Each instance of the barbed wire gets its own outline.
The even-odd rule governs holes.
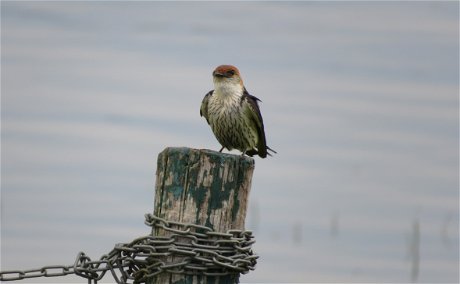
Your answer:
[[[45,266],[40,269],[0,271],[0,281],[13,281],[31,278],[44,277],[59,277],[74,274],[87,279],[89,284],[96,283],[104,277],[109,270],[115,281],[120,284],[135,283],[144,283],[149,279],[163,272],[187,275],[222,276],[244,274],[255,268],[258,256],[253,253],[252,246],[255,241],[251,231],[239,230],[230,230],[225,233],[213,231],[211,228],[194,224],[169,221],[151,214],[145,214],[145,224],[152,227],[152,234],[135,239],[131,242],[116,244],[113,250],[107,254],[102,256],[99,260],[93,261],[83,252],[79,253],[73,265],[59,265]]]

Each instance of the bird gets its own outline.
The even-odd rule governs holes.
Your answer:
[[[241,151],[243,156],[247,155],[251,157],[255,155],[265,158],[272,153],[277,152],[267,146],[263,120],[261,114],[260,109],[258,104],[261,100],[256,97],[249,94],[244,85],[240,72],[237,67],[230,65],[220,65],[212,72],[214,86],[214,90],[209,91],[203,98],[200,109],[200,116],[204,117],[211,128],[216,138],[222,147],[219,152],[222,152],[224,148],[230,151],[234,149]]]

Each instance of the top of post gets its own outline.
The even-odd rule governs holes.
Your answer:
[[[185,147],[166,147],[160,154],[160,156],[166,155],[169,156],[179,155],[181,156],[200,155],[204,155],[212,161],[217,162],[223,163],[228,162],[241,163],[247,166],[254,166],[255,162],[253,158],[247,156],[230,154],[228,153],[223,153],[207,149],[197,149]]]

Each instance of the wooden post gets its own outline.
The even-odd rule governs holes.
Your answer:
[[[209,150],[202,150],[186,148],[166,148],[158,157],[155,192],[154,214],[169,221],[176,221],[207,226],[218,232],[225,232],[231,229],[244,229],[249,194],[254,166],[254,159],[247,157],[221,153]],[[237,283],[239,276],[235,275],[215,277],[174,274],[163,272],[147,282],[151,283]]]

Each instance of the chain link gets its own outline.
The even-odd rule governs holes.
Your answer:
[[[239,230],[230,230],[225,233],[219,232],[214,232],[211,228],[194,224],[169,221],[151,214],[145,214],[145,223],[152,228],[152,234],[138,238],[129,243],[116,244],[111,252],[102,256],[99,260],[93,261],[82,252],[78,254],[74,264],[67,266],[56,265],[52,266],[45,266],[39,269],[25,270],[14,270],[0,272],[0,281],[14,281],[28,278],[45,277],[57,277],[72,274],[88,279],[88,283],[96,283],[103,278],[107,271],[110,271],[115,281],[120,284],[135,283],[144,283],[150,278],[163,272],[187,275],[222,276],[248,273],[250,270],[254,270],[258,256],[253,253],[251,246],[255,241],[251,231]]]

